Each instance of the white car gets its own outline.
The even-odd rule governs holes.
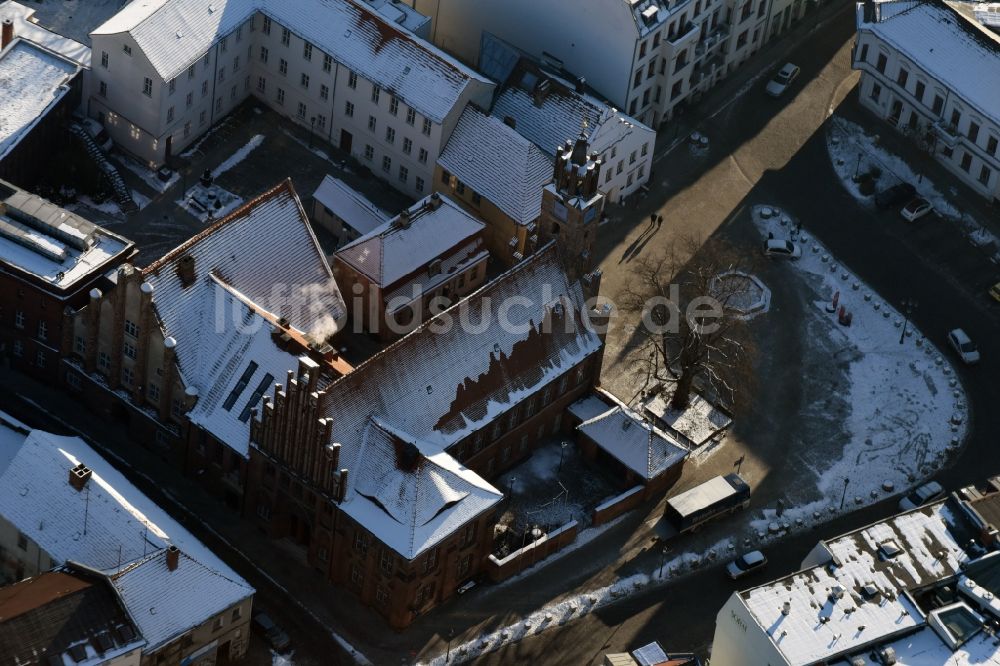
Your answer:
[[[963,329],[958,328],[948,332],[948,341],[958,354],[964,363],[969,365],[978,363],[980,359],[980,355],[978,349]]]
[[[774,78],[769,81],[765,89],[767,94],[773,97],[777,97],[781,96],[797,77],[800,71],[799,67],[791,63],[786,63],[779,71]]]
[[[99,148],[106,152],[110,151],[113,145],[112,140],[102,124],[96,120],[91,118],[84,118],[81,122],[82,127],[95,141]]]
[[[800,258],[802,253],[801,247],[797,244],[789,240],[777,239],[772,238],[765,241],[763,247],[763,252],[766,257],[771,258],[786,258],[796,260]]]
[[[921,197],[915,197],[909,201],[901,211],[901,216],[905,219],[912,222],[930,213],[933,209],[932,204],[927,200]]]
[[[942,486],[938,482],[931,481],[917,488],[912,492],[904,497],[899,502],[899,509],[902,511],[908,511],[938,499],[944,496],[945,492]]]
[[[766,566],[767,560],[761,551],[750,551],[726,565],[726,572],[731,579],[735,580],[750,574]]]

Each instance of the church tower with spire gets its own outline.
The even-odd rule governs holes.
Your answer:
[[[557,148],[553,181],[543,188],[539,235],[542,243],[555,239],[557,248],[571,280],[578,280],[592,270],[594,262],[592,251],[603,210],[605,198],[598,188],[602,162],[597,153],[588,154],[589,146],[585,125],[576,141],[568,140],[564,145]]]

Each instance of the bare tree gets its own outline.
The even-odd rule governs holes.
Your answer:
[[[681,410],[688,406],[696,383],[732,409],[737,410],[745,406],[751,392],[756,351],[738,306],[746,297],[747,283],[739,278],[719,280],[718,276],[745,273],[748,268],[746,260],[728,243],[715,239],[705,244],[697,237],[685,236],[673,240],[660,255],[637,260],[626,285],[619,295],[618,304],[623,313],[638,321],[632,344],[633,364],[638,365],[645,378],[639,392],[651,389],[657,391],[666,384],[673,384],[670,407]]]

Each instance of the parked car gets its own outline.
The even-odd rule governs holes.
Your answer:
[[[875,205],[881,209],[893,207],[911,201],[916,195],[916,190],[911,184],[903,182],[885,189],[877,194],[874,199]]]
[[[974,364],[979,362],[980,356],[978,349],[963,329],[958,328],[948,332],[948,341],[958,354],[965,364]]]
[[[899,501],[899,509],[902,511],[908,511],[941,498],[945,495],[944,488],[937,482],[932,481],[918,487]]]
[[[101,149],[106,152],[112,149],[113,143],[109,135],[101,123],[94,119],[90,118],[84,118],[81,122],[82,127],[94,140]]]
[[[764,255],[769,258],[788,258],[794,260],[801,258],[801,247],[797,244],[789,240],[779,239],[769,239],[764,242],[763,249]]]
[[[989,294],[995,301],[1000,302],[1000,282],[993,284],[989,289]]]
[[[768,83],[765,90],[769,96],[776,97],[781,96],[797,77],[800,71],[799,67],[791,63],[786,63]]]
[[[908,202],[905,207],[900,211],[903,218],[909,221],[915,221],[931,212],[933,208],[932,204],[927,200],[921,197],[915,197]]]
[[[731,562],[726,567],[726,571],[729,577],[734,580],[741,578],[763,568],[768,561],[761,551],[752,551],[743,555]]]
[[[261,611],[255,611],[252,617],[252,626],[255,631],[263,636],[274,650],[280,653],[286,652],[291,647],[291,642],[286,632],[275,624],[269,615]]]

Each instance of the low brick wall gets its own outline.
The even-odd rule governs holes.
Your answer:
[[[645,498],[644,485],[637,485],[621,494],[610,498],[598,505],[593,511],[592,524],[595,526],[608,522],[639,505]]]
[[[492,555],[488,556],[485,566],[485,572],[492,582],[503,581],[530,566],[565,547],[577,539],[578,525],[576,521],[571,521],[561,527],[543,536],[536,541],[512,553],[503,559],[499,559]]]

